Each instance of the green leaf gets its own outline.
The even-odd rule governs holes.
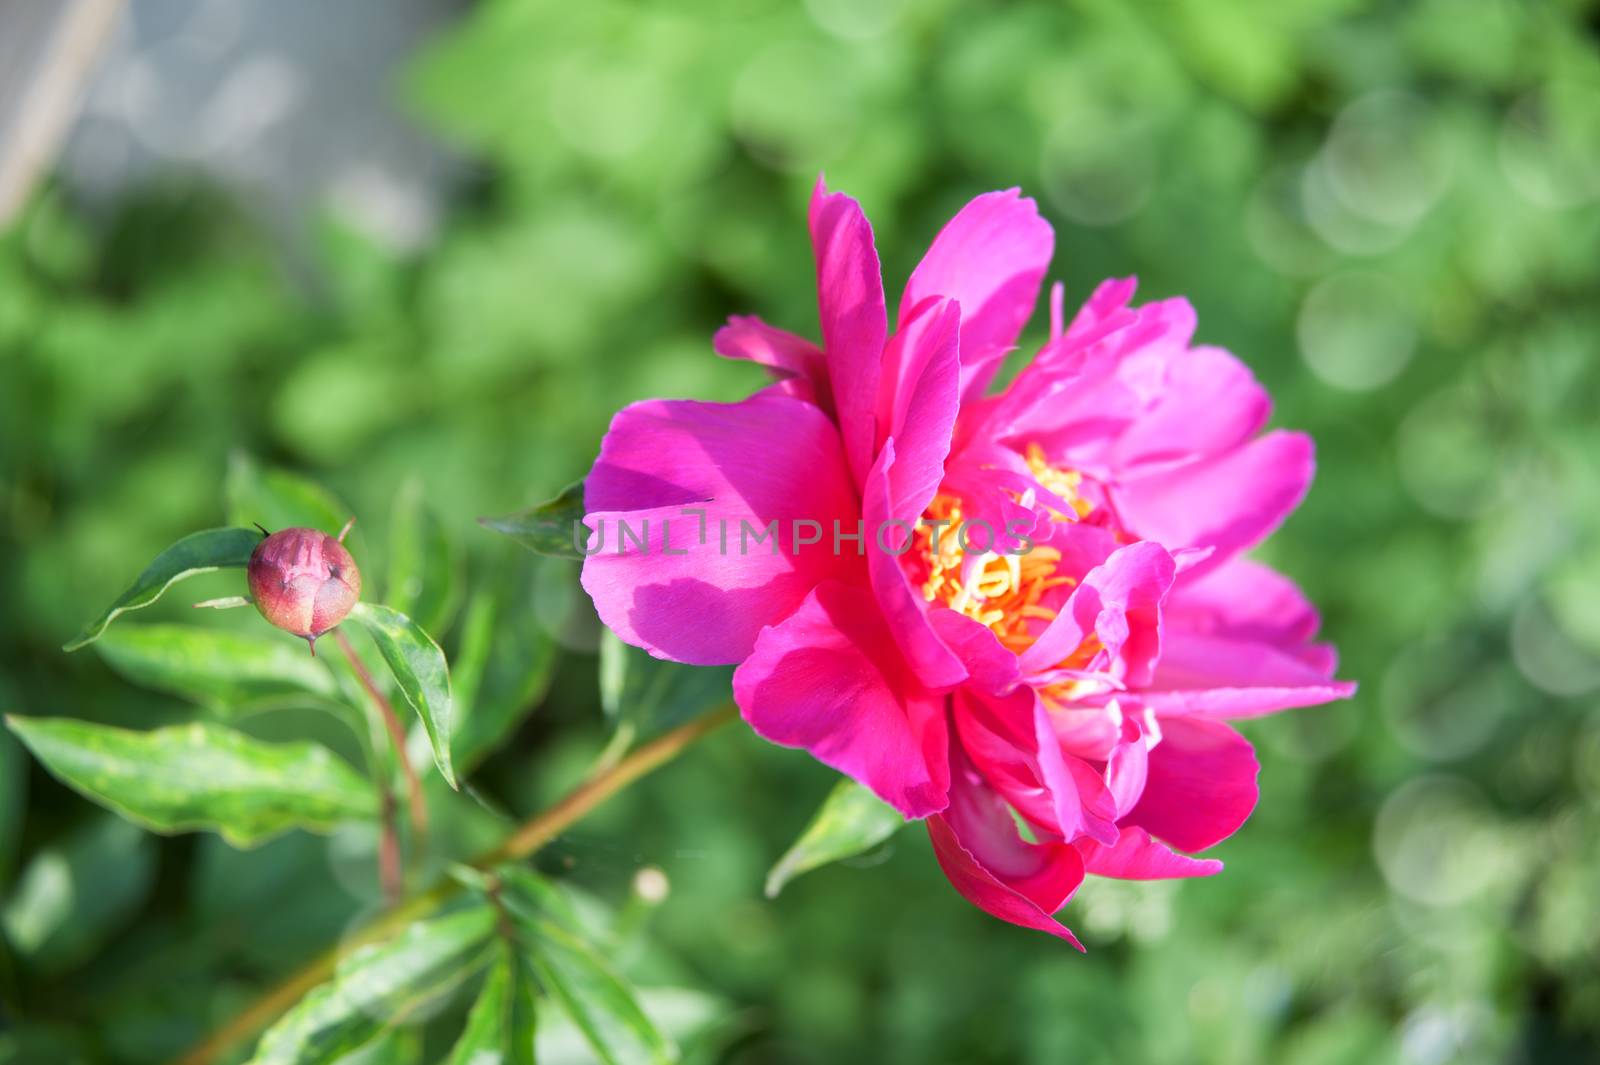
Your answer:
[[[725,1023],[729,1010],[726,1002],[706,993],[679,987],[638,988],[638,998],[647,1015],[681,1047],[681,1060],[702,1062],[720,1060],[726,1056],[716,1051],[728,1045],[727,1037],[736,1031]],[[582,1065],[593,1061],[594,1056],[580,1029],[559,1011],[548,1011],[541,1019],[537,1040],[539,1058],[548,1065]]]
[[[269,744],[216,724],[197,722],[143,733],[69,719],[6,717],[7,725],[57,778],[94,801],[153,831],[170,833],[194,829],[214,829],[235,846],[249,847],[292,827],[328,832],[342,821],[373,816],[376,803],[370,784],[326,749],[309,743]]]
[[[99,816],[58,842],[39,850],[23,870],[0,916],[8,940],[33,971],[41,975],[62,972],[94,952],[104,939],[124,924],[143,902],[153,882],[156,862],[154,841],[133,826],[111,817]]]
[[[385,590],[388,605],[417,621],[427,632],[441,633],[445,631],[459,607],[461,588],[461,561],[445,528],[424,501],[422,481],[410,477],[395,496],[390,528],[389,565]]]
[[[605,962],[580,931],[581,919],[569,901],[554,885],[521,866],[500,870],[503,903],[525,939],[525,952],[545,989],[580,1030],[599,1059],[607,1065],[622,1065],[639,1061],[666,1062],[676,1061],[677,1049],[644,1012],[633,989]]]
[[[906,823],[901,815],[867,788],[846,777],[838,782],[801,835],[769,873],[765,887],[766,897],[775,898],[785,885],[795,877],[826,864],[864,852],[887,839]]]
[[[249,1065],[327,1065],[412,1018],[423,1007],[453,990],[482,963],[497,922],[493,908],[480,905],[413,925],[389,941],[360,948],[341,962],[333,979],[315,989],[262,1036]]]
[[[360,602],[349,615],[369,632],[407,700],[420,717],[426,730],[438,769],[452,788],[460,788],[453,765],[451,746],[455,723],[448,667],[443,653],[436,642],[411,619],[387,607]]]
[[[566,487],[556,498],[537,506],[505,517],[480,519],[480,524],[507,535],[538,554],[580,560],[585,556],[575,542],[584,542],[575,528],[581,525],[584,514],[584,483],[580,481]]]
[[[562,925],[574,934],[583,935],[588,927],[572,897],[565,890],[546,878],[521,865],[505,865],[495,870],[494,874],[500,881],[502,902],[513,914],[531,921],[551,919]]]
[[[195,533],[181,539],[161,553],[102,615],[85,627],[64,649],[70,653],[98,639],[112,621],[122,613],[145,607],[155,602],[173,584],[180,580],[226,567],[244,567],[262,538],[257,530],[242,528],[220,528]]]
[[[643,650],[627,645],[607,629],[601,636],[599,684],[602,708],[615,729],[626,732],[630,739],[662,732],[730,700],[732,669],[724,667],[695,667],[656,659]]]
[[[353,513],[329,491],[313,481],[285,470],[261,467],[249,454],[237,450],[230,457],[224,484],[224,494],[228,521],[243,526],[258,524],[273,532],[292,527],[314,528],[331,534],[337,533]]]
[[[7,883],[12,866],[16,842],[19,835],[26,806],[26,790],[27,778],[25,762],[20,748],[7,732],[0,731],[0,884]]]
[[[558,658],[556,645],[525,601],[517,602],[518,583],[512,582],[511,589],[479,594],[469,603],[461,627],[460,644],[452,671],[457,723],[451,746],[454,763],[465,773],[505,741],[532,709],[550,683]]]
[[[667,1063],[677,1060],[677,1049],[644,1012],[633,989],[582,939],[552,921],[538,918],[524,927],[531,939],[529,957],[541,983],[585,1037],[598,1058],[607,1065],[630,1065],[635,1062]]]
[[[419,1025],[390,1029],[356,1051],[341,1056],[336,1065],[423,1065],[424,1057],[423,1034]]]
[[[468,1018],[466,1026],[445,1065],[535,1065],[536,1003],[536,982],[530,963],[510,944],[503,944],[501,955],[493,965]]]
[[[216,711],[238,716],[278,707],[338,702],[339,685],[320,661],[310,658],[301,647],[267,631],[244,633],[197,626],[159,624],[121,627],[106,634],[96,646],[100,654],[117,673],[137,684],[179,695]]]

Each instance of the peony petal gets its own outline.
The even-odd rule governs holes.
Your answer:
[[[717,354],[730,359],[750,361],[765,367],[780,379],[797,379],[805,383],[818,405],[831,415],[834,411],[826,361],[821,350],[804,338],[767,324],[755,316],[733,316],[713,337],[712,346]]]
[[[749,658],[734,672],[734,695],[748,724],[772,743],[806,749],[819,760],[861,782],[908,818],[923,818],[947,807],[950,772],[944,698],[924,690],[904,667],[870,594],[864,589],[829,581],[817,587],[787,620],[763,630]]]
[[[1087,838],[1076,841],[1075,846],[1083,857],[1086,873],[1118,879],[1147,880],[1208,876],[1221,872],[1224,863],[1215,859],[1196,859],[1178,854],[1154,839],[1143,829],[1136,826],[1123,827],[1117,842],[1109,847]]]
[[[1033,718],[1037,696],[1026,687],[1004,697],[984,695],[964,686],[951,694],[953,725],[963,756],[990,789],[1037,829],[1061,839],[1055,796],[1045,781],[1039,760]]]
[[[932,688],[947,688],[965,681],[969,674],[959,658],[944,644],[928,619],[931,609],[918,590],[913,589],[899,555],[885,549],[878,536],[883,535],[894,550],[903,543],[906,530],[890,524],[894,520],[889,501],[893,489],[892,473],[897,461],[896,441],[887,440],[867,478],[863,503],[865,548],[870,582],[880,609],[907,661],[923,683]]]
[[[957,747],[951,749],[952,773],[949,810],[928,820],[929,832],[941,868],[958,891],[980,909],[1013,924],[1050,933],[1083,949],[1073,934],[1050,916],[1071,899],[1083,880],[1083,862],[1076,848],[1060,842],[1031,843],[1021,838],[1009,809]]]
[[[1206,635],[1223,635],[1289,647],[1299,646],[1314,637],[1320,626],[1320,616],[1293,581],[1263,564],[1247,558],[1236,557],[1195,577],[1178,580],[1164,610],[1164,619],[1171,628]]]
[[[944,296],[958,301],[964,310],[961,328],[962,396],[982,394],[1005,352],[1015,344],[1036,303],[1042,278],[1053,253],[1053,229],[1039,216],[1036,203],[1013,189],[985,194],[973,199],[942,229],[911,276],[901,298],[899,319],[903,327],[919,304],[930,296]]]
[[[1101,772],[1082,759],[1065,752],[1055,732],[1049,710],[1036,697],[1034,708],[1035,734],[1033,738],[1038,754],[1038,766],[1052,799],[1056,831],[1069,842],[1085,835],[1109,845],[1117,840],[1117,803]]]
[[[1109,462],[1124,470],[1149,465],[1190,460],[1195,457],[1225,452],[1244,443],[1263,427],[1271,411],[1271,399],[1248,368],[1234,356],[1218,348],[1172,349],[1160,345],[1139,353],[1124,364],[1125,376],[1133,363],[1151,361],[1159,364],[1159,389],[1140,416],[1133,420],[1112,446]]]
[[[889,343],[885,356],[878,417],[879,432],[894,440],[895,458],[889,473],[888,516],[914,523],[929,506],[943,477],[945,461],[950,449],[959,403],[960,360],[957,339],[961,324],[960,307],[952,301],[935,298],[926,301]],[[885,440],[875,441],[881,449]]]
[[[1192,570],[1193,574],[1209,570],[1263,540],[1303,499],[1314,472],[1313,445],[1304,434],[1277,431],[1224,454],[1150,475],[1127,479],[1114,488],[1117,511],[1131,534],[1162,543],[1171,548],[1212,546],[1218,552]]]
[[[1147,776],[1142,798],[1125,819],[1125,824],[1140,827],[1182,851],[1199,852],[1228,837],[1244,823],[1257,803],[1257,761],[1251,744],[1225,723],[1202,717],[1160,717],[1161,739],[1149,752]]]
[[[1139,693],[1141,702],[1166,718],[1170,715],[1200,715],[1230,719],[1243,719],[1263,716],[1285,710],[1314,706],[1352,697],[1359,687],[1353,682],[1330,681],[1325,683],[1288,687],[1267,686],[1243,688],[1223,687],[1181,690],[1147,690]]]
[[[1038,675],[1052,669],[1075,652],[1086,637],[1097,634],[1116,667],[1112,674],[1129,686],[1147,683],[1160,650],[1160,605],[1172,583],[1175,568],[1171,555],[1158,543],[1145,541],[1120,548],[1085,576],[1060,612],[1019,659],[1024,674]]]
[[[1017,656],[1002,645],[992,629],[967,616],[946,607],[933,607],[927,613],[928,621],[942,644],[961,661],[973,686],[986,695],[1004,695],[1014,690],[1021,679]]]
[[[809,223],[816,258],[820,322],[831,390],[852,472],[860,485],[872,463],[876,431],[874,423],[887,329],[886,307],[878,258],[870,225],[857,201],[841,193],[829,193],[819,177],[810,205]]]
[[[814,405],[767,391],[735,404],[653,400],[627,407],[615,417],[586,484],[587,526],[595,533],[581,579],[602,618],[622,639],[662,657],[700,665],[739,663],[749,653],[761,628],[786,618],[814,586],[824,579],[861,573],[861,562],[854,554],[835,555],[828,542],[798,546],[794,522],[854,522],[857,507],[835,427]],[[754,541],[774,521],[777,537]],[[634,539],[622,535],[625,522]]]

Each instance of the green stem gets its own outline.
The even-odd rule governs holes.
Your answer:
[[[727,705],[676,728],[641,747],[605,771],[585,780],[552,806],[528,819],[499,845],[470,864],[485,872],[507,862],[527,858],[620,790],[668,762],[699,739],[735,717],[735,707]],[[282,982],[171,1065],[210,1065],[236,1045],[257,1032],[334,974],[339,959],[351,950],[386,939],[414,921],[427,916],[462,889],[458,880],[447,879],[395,907],[336,948],[328,951]]]

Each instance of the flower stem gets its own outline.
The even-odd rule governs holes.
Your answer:
[[[386,906],[393,907],[400,902],[404,894],[404,869],[396,821],[396,804],[392,791],[387,787],[380,789],[380,806],[381,828],[378,851],[380,888]]]
[[[378,708],[389,735],[408,790],[410,820],[416,849],[421,850],[428,831],[428,816],[421,783],[409,759],[405,731],[391,703],[382,692],[343,632],[337,628],[332,631],[335,639],[359,680]]]
[[[485,872],[507,862],[527,858],[614,794],[668,762],[699,739],[735,717],[735,709],[731,703],[688,722],[643,745],[604,772],[585,780],[553,805],[527,820],[500,844],[470,864]],[[447,878],[382,915],[349,939],[325,953],[282,982],[171,1065],[210,1065],[240,1042],[259,1031],[308,993],[331,977],[341,956],[360,947],[384,940],[412,922],[427,916],[462,889],[459,881]]]

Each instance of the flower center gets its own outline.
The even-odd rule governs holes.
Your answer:
[[[1022,555],[995,552],[995,544],[960,534],[964,520],[960,499],[942,492],[934,498],[915,531],[916,556],[927,566],[921,592],[928,603],[940,602],[990,628],[1006,648],[1019,654],[1035,641],[1039,629],[1056,617],[1056,610],[1043,603],[1050,589],[1075,585],[1076,579],[1056,573],[1062,554],[1050,546],[1035,546]],[[1082,479],[1078,472],[1049,466],[1039,445],[1033,444],[1024,455],[1037,484],[1068,505],[1071,513],[1049,508],[1054,521],[1080,521],[1094,506],[1076,493]],[[1060,666],[1074,669],[1080,656],[1086,664],[1100,648],[1087,649],[1092,637]],[[967,547],[982,549],[969,554]]]

